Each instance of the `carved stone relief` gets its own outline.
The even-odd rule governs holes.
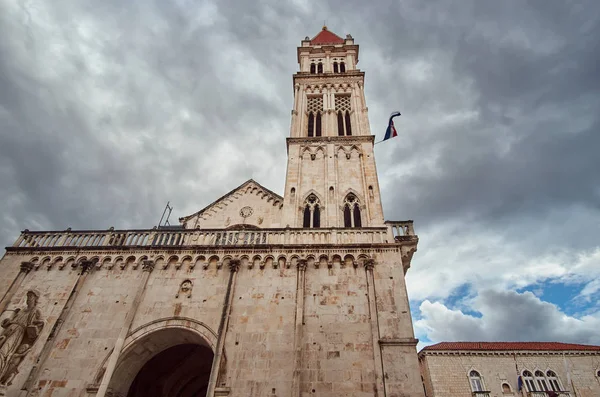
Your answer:
[[[3,329],[0,339],[0,387],[3,388],[10,385],[15,376],[19,373],[18,368],[21,363],[36,341],[44,325],[41,313],[37,306],[40,294],[35,290],[30,290],[27,292],[26,305],[24,308],[17,308],[11,318],[4,319],[0,325]]]
[[[177,293],[176,298],[179,298],[180,296],[184,296],[188,298],[191,298],[191,296],[193,285],[191,281],[189,280],[184,280],[181,284]]]

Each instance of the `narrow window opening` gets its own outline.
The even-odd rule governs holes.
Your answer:
[[[316,132],[315,136],[320,137],[322,133],[321,131],[322,127],[321,117],[321,113],[320,112],[316,114]]]
[[[303,216],[303,227],[308,228],[320,228],[320,206],[319,199],[314,194],[310,194],[305,201],[305,204]]]
[[[323,65],[320,61],[317,66],[317,72],[318,74],[322,74],[323,72]]]
[[[349,206],[345,206],[344,209],[344,227],[348,228],[352,227],[351,214]]]
[[[311,74],[315,74],[316,72],[316,65],[313,63],[311,63],[310,68],[310,72]]]
[[[350,118],[350,114],[347,110],[346,112],[345,117],[346,130],[346,134],[347,136],[351,136],[352,134]]]
[[[338,63],[336,62],[334,62],[333,65],[333,69],[334,73],[338,73],[339,71],[338,67]]]
[[[313,137],[314,135],[314,115],[311,111],[308,116],[308,137]]]
[[[358,205],[355,205],[354,208],[354,227],[362,227],[361,220],[361,216],[360,209]]]
[[[309,228],[310,226],[310,209],[308,205],[307,205],[304,210],[303,223],[303,227],[305,228]]]
[[[342,62],[340,64],[340,71],[341,73],[345,73],[346,69],[345,68],[345,64],[346,63]]]
[[[337,115],[338,129],[338,135],[340,136],[344,136],[344,123],[343,118],[341,110]]]
[[[313,227],[315,228],[319,228],[320,226],[320,209],[318,205],[314,207],[313,214]]]
[[[343,207],[344,209],[344,227],[352,228],[355,227],[362,227],[362,224],[360,210],[360,206],[359,202],[357,198],[354,194],[350,193],[345,198]]]

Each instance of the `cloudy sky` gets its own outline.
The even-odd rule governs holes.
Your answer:
[[[400,137],[375,147],[387,220],[413,219],[421,241],[407,279],[417,335],[424,344],[445,340],[549,340],[600,344],[600,108],[600,5],[595,1],[463,1],[459,3],[380,0],[376,6],[357,0],[338,2],[209,0],[137,1],[0,1],[0,242],[11,245],[21,229],[108,228],[151,227],[157,223],[167,200],[175,206],[172,219],[192,213],[250,177],[279,193],[283,189],[286,157],[284,137],[288,134],[292,104],[292,73],[297,70],[296,48],[304,37],[316,35],[324,22],[338,35],[352,34],[361,48],[359,67],[366,72],[366,92],[372,131],[382,136],[389,113],[399,108],[404,115],[396,122]]]

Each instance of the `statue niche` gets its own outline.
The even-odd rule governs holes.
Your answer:
[[[17,308],[11,318],[4,319],[0,325],[4,329],[0,337],[0,389],[9,385],[18,373],[18,367],[26,355],[31,349],[38,337],[44,325],[41,313],[37,306],[40,294],[35,290],[27,291],[26,308]]]

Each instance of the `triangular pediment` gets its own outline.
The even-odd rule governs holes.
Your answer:
[[[237,224],[244,225],[253,225],[263,228],[267,228],[279,223],[279,216],[283,203],[283,198],[252,179],[250,179],[199,211],[190,215],[179,218],[180,223],[187,229],[204,228],[227,228]]]

